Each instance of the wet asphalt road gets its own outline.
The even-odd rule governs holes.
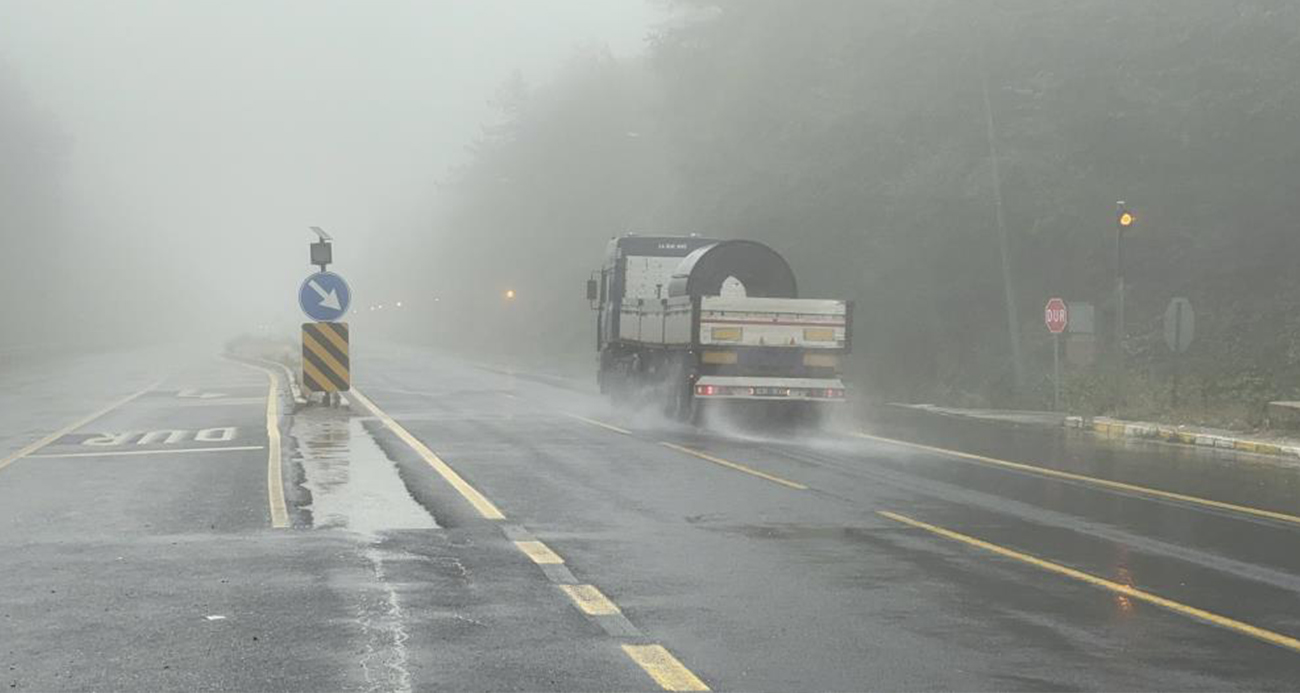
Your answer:
[[[1080,434],[896,414],[828,433],[702,431],[668,424],[648,414],[614,411],[579,384],[472,366],[416,349],[372,346],[353,353],[361,396],[343,410],[309,409],[281,420],[287,529],[275,529],[267,480],[266,375],[249,367],[208,359],[156,364],[165,381],[0,471],[0,689],[421,690],[645,690],[706,684],[716,690],[1297,690],[1300,683],[1300,598],[1300,501],[1300,471],[1271,460],[1155,444],[1125,445]],[[69,404],[48,407],[48,433],[90,412]],[[38,378],[5,391],[6,405],[43,394]],[[430,452],[460,475],[459,491],[429,460]],[[8,437],[0,459],[36,435]],[[6,411],[4,420],[30,424],[32,416]]]

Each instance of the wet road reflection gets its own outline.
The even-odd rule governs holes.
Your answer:
[[[304,479],[302,486],[312,495],[308,508],[313,527],[346,529],[365,534],[397,529],[430,529],[438,526],[433,517],[411,497],[403,483],[393,462],[387,458],[356,417],[345,408],[335,409],[311,407],[296,415],[290,433],[295,445],[294,462],[303,469]]]

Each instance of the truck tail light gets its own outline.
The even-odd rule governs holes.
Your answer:
[[[696,394],[703,396],[712,396],[717,394],[717,388],[712,385],[700,385],[696,387]]]

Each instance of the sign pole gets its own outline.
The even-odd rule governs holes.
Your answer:
[[[332,237],[319,227],[313,226],[309,228],[319,239],[310,245],[310,262],[321,270],[305,279],[299,290],[299,303],[306,316],[315,322],[303,324],[302,336],[303,384],[307,390],[322,393],[324,405],[336,407],[341,404],[340,392],[350,390],[350,377],[348,353],[348,324],[337,321],[346,316],[350,304],[351,290],[341,276],[326,270],[332,261]]]
[[[1047,328],[1053,336],[1054,373],[1053,378],[1054,395],[1053,402],[1053,411],[1060,411],[1060,334],[1065,331],[1069,324],[1069,314],[1068,305],[1062,298],[1054,297],[1047,302],[1044,311],[1044,321]]]
[[[1060,334],[1058,333],[1053,335],[1054,341],[1054,376],[1053,380],[1054,386],[1054,406],[1053,411],[1060,411]]]
[[[1181,363],[1180,351],[1175,349],[1173,357],[1173,378],[1171,392],[1171,409],[1176,409],[1178,406],[1178,394]],[[1181,337],[1182,331],[1183,305],[1179,302],[1176,306],[1174,321],[1174,332],[1176,339]],[[1176,342],[1177,347],[1182,345]]]
[[[1125,201],[1117,201],[1117,209],[1115,246],[1115,300],[1114,365],[1113,386],[1115,405],[1117,409],[1123,399],[1122,383],[1124,378],[1125,358],[1124,348],[1126,329],[1125,306],[1125,274],[1124,247],[1125,231],[1135,223],[1135,217],[1128,209]]]
[[[1169,303],[1164,316],[1164,335],[1166,344],[1172,353],[1173,366],[1172,383],[1170,397],[1170,408],[1176,408],[1179,403],[1179,391],[1183,354],[1189,348],[1194,336],[1195,314],[1189,301],[1182,297],[1175,297]]]

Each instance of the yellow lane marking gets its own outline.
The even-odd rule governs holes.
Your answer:
[[[1109,580],[963,534],[888,511],[877,511],[880,516],[971,546],[978,548],[1135,599],[1147,602],[1185,616],[1264,641],[1277,646],[1300,652],[1300,640],[1178,602],[1120,583]]]
[[[568,416],[591,425],[606,429],[619,434],[627,435],[631,435],[631,431],[593,419],[570,413]]]
[[[141,390],[114,402],[59,430],[19,450],[0,460],[0,470],[2,470],[20,459],[24,458],[56,441],[60,438],[92,422],[113,410],[130,402],[161,385],[163,381],[158,381]]]
[[[863,433],[854,433],[858,437],[926,451],[956,458],[1044,476],[1080,482],[1111,489],[1224,510],[1300,525],[1300,517],[1284,513],[1245,506],[1094,477],[993,458]]]
[[[535,562],[540,565],[555,564],[563,564],[564,560],[543,543],[539,541],[515,541],[514,543],[517,548]]]
[[[588,584],[561,584],[557,586],[566,593],[580,610],[592,616],[619,614],[619,608],[595,587]]]
[[[468,501],[483,518],[495,520],[505,519],[505,515],[489,500],[467,482],[453,469],[442,460],[426,446],[358,390],[354,387],[351,391],[351,396],[368,409],[395,434],[432,467],[439,475]]]
[[[268,440],[267,481],[268,504],[273,528],[285,528],[289,526],[288,515],[282,480],[282,456],[278,406],[280,377],[272,370],[251,364],[232,360],[234,363],[263,372],[268,378],[268,391],[266,399],[266,424]]]
[[[269,380],[267,400],[266,421],[268,436],[268,496],[273,528],[288,528],[288,517],[282,478],[281,441],[279,426],[278,401],[279,397],[279,378],[273,371],[265,370]]]
[[[168,455],[194,453],[213,453],[263,450],[264,446],[257,445],[255,446],[240,446],[197,448],[163,449],[115,451],[39,454],[29,455],[29,459],[47,459],[93,457],[104,457],[164,454]]]
[[[659,442],[662,446],[726,467],[752,475],[796,490],[807,490],[808,486],[792,481],[756,470],[747,466],[712,456],[702,452],[667,442]]]
[[[709,691],[709,687],[663,647],[659,645],[637,645],[623,644],[622,649],[629,657],[646,671],[665,691]]]

